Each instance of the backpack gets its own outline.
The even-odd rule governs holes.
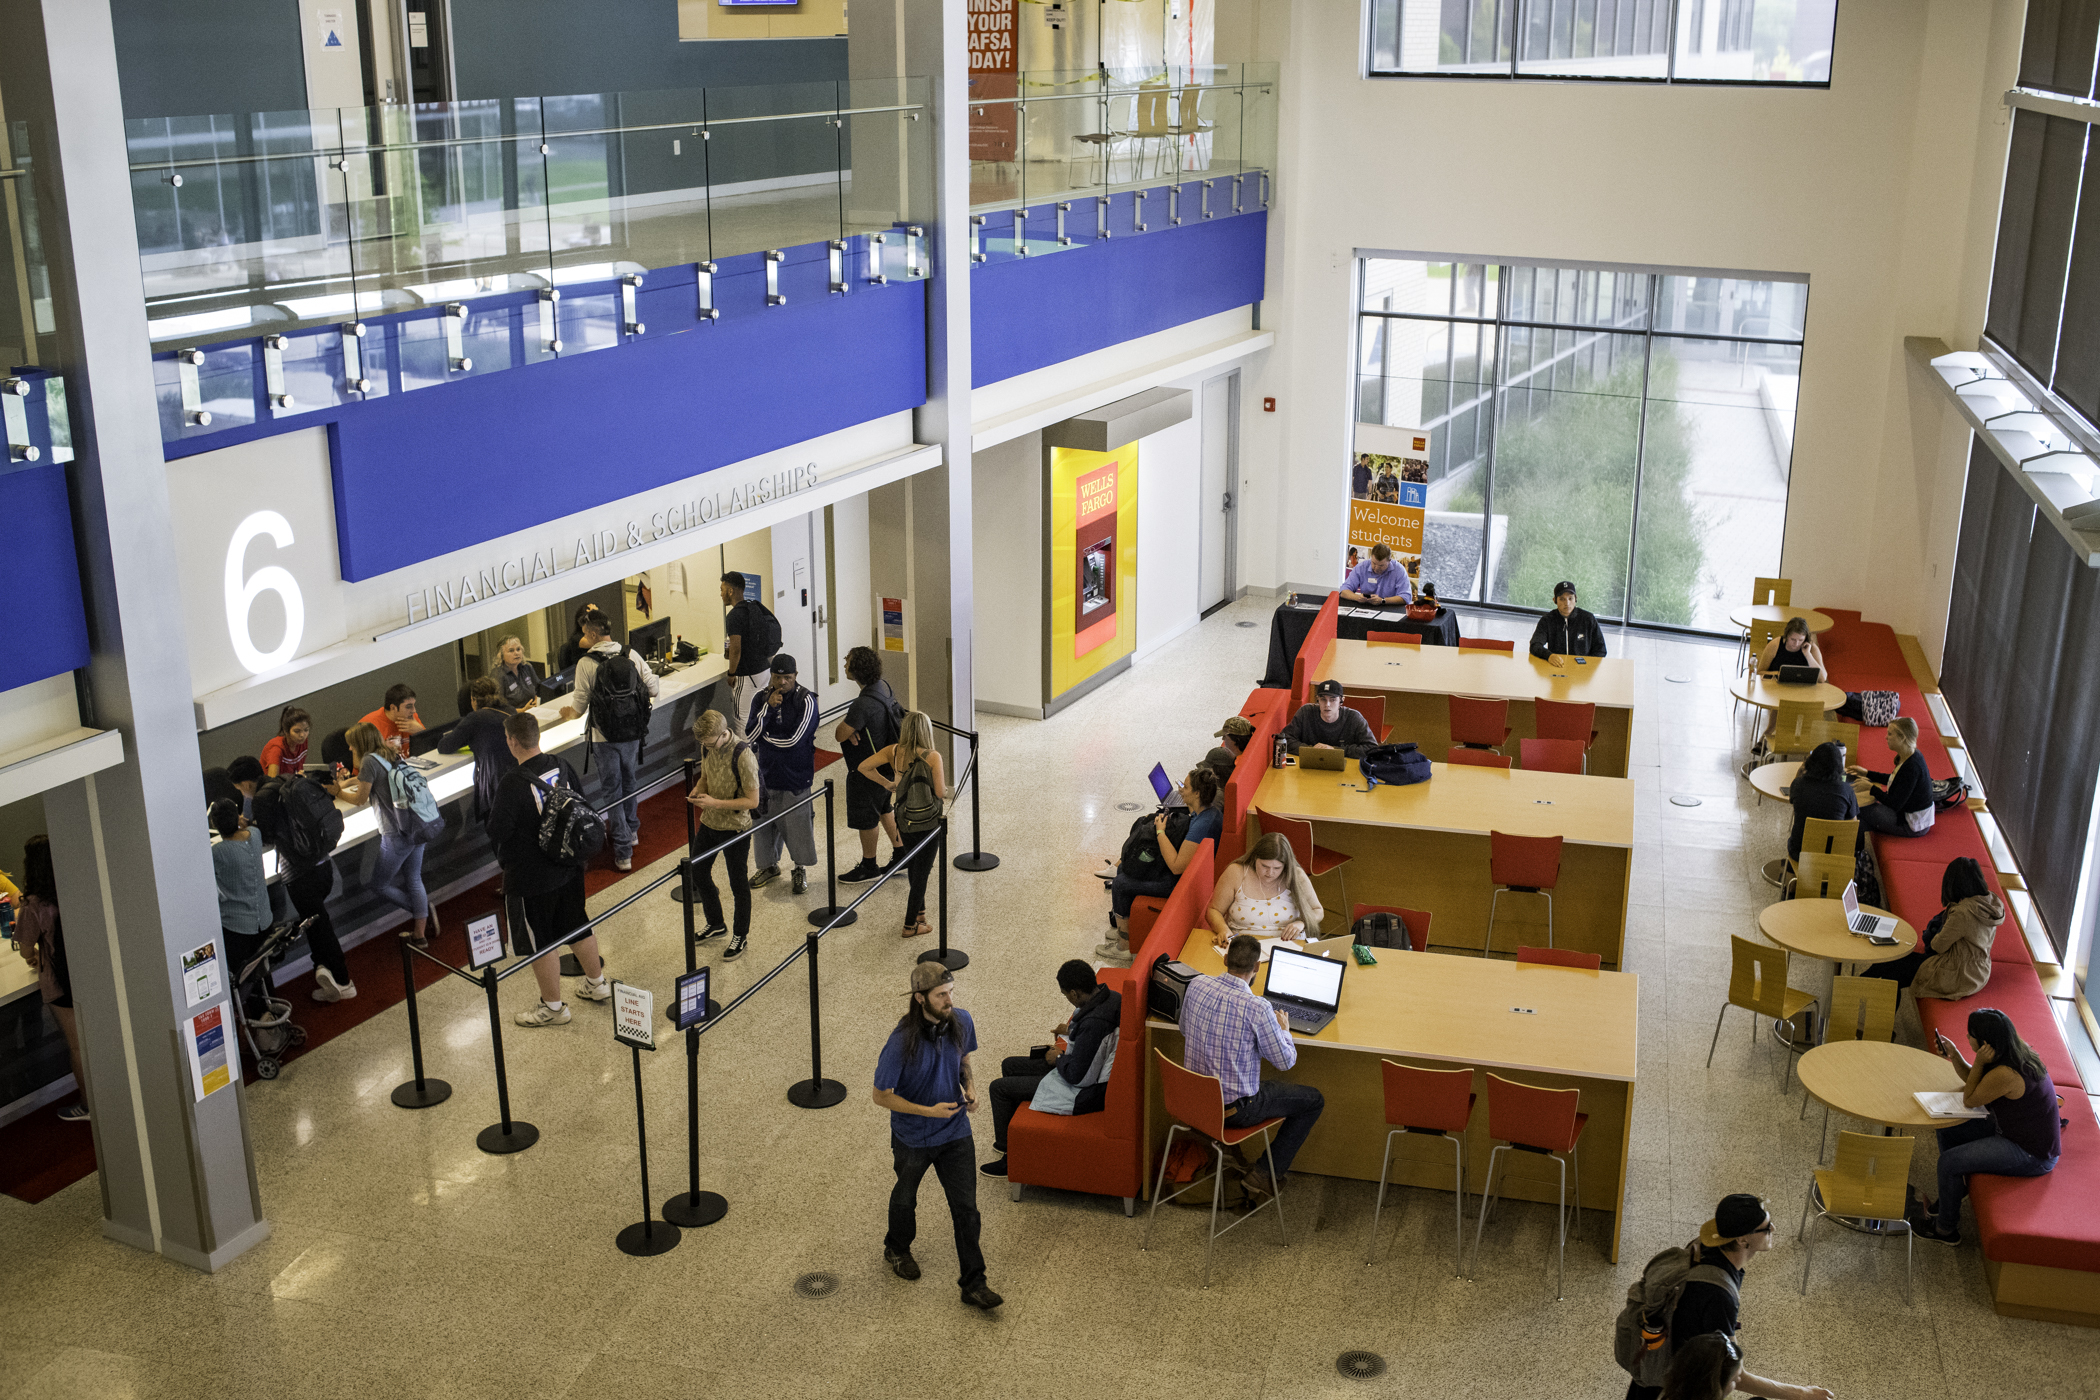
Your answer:
[[[1407,785],[1428,781],[1432,776],[1431,763],[1414,742],[1376,745],[1366,750],[1359,763],[1360,770],[1367,780],[1394,785]]]
[[[604,847],[607,831],[605,822],[567,782],[548,783],[541,776],[527,773],[527,778],[541,793],[541,818],[537,834],[537,845],[542,854],[555,863],[582,868]]]
[[[1614,1357],[1637,1385],[1660,1388],[1672,1354],[1668,1325],[1687,1283],[1697,1281],[1724,1288],[1732,1299],[1739,1300],[1739,1290],[1727,1271],[1713,1264],[1693,1264],[1690,1245],[1664,1250],[1652,1257],[1627,1292],[1626,1301],[1615,1321]]]
[[[758,645],[752,649],[768,662],[780,650],[782,643],[782,631],[778,618],[762,603],[752,602],[747,605],[756,610],[755,614],[747,614],[747,618],[755,617],[755,630],[759,633]]]
[[[745,795],[742,782],[741,763],[741,755],[752,750],[753,746],[747,742],[740,740],[732,745],[730,759],[735,788],[732,798],[740,799]],[[706,792],[704,775],[696,771],[693,792]]]
[[[943,815],[943,803],[929,766],[923,756],[914,760],[896,788],[895,816],[900,833],[920,835],[937,828]]]
[[[387,790],[388,799],[396,812],[410,814],[401,820],[404,834],[418,844],[428,844],[436,840],[443,831],[443,823],[434,799],[422,774],[408,760],[391,761],[388,767]]]
[[[591,690],[590,712],[593,726],[609,742],[630,742],[646,736],[651,709],[651,700],[632,659],[624,648],[614,655],[595,655],[597,666]]]
[[[1121,871],[1134,879],[1151,880],[1170,873],[1161,857],[1154,822],[1154,815],[1146,815],[1133,822],[1121,852]],[[1167,812],[1166,834],[1177,848],[1184,842],[1192,817],[1186,808],[1174,808]]]
[[[1959,778],[1934,779],[1930,785],[1936,810],[1942,812],[1956,810],[1966,806],[1970,792],[1965,781]]]
[[[345,825],[342,813],[320,785],[299,777],[281,777],[265,781],[256,793],[251,809],[256,825],[287,866],[298,869],[311,869],[329,856],[341,839]]]
[[[1355,944],[1376,948],[1413,951],[1412,935],[1403,921],[1395,914],[1381,911],[1366,914],[1355,921],[1352,927],[1352,937]]]

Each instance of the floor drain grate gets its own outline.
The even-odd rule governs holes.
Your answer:
[[[1368,1380],[1384,1375],[1388,1369],[1384,1357],[1372,1352],[1359,1350],[1343,1352],[1336,1360],[1336,1370],[1343,1377],[1355,1380]]]
[[[1703,801],[1696,796],[1680,795],[1671,795],[1669,800],[1674,805],[1687,808],[1701,806]]]
[[[794,1291],[800,1296],[817,1299],[827,1298],[834,1295],[840,1288],[840,1279],[834,1274],[823,1272],[811,1272],[798,1277],[793,1284]]]

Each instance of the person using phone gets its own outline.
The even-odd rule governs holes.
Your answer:
[[[1935,1032],[1934,1048],[1963,1078],[1963,1104],[1985,1109],[1988,1116],[1936,1130],[1940,1153],[1937,1168],[1939,1198],[1925,1201],[1910,1225],[1920,1239],[1953,1245],[1961,1243],[1960,1216],[1969,1176],[1976,1173],[2029,1177],[2053,1172],[2061,1151],[2061,1108],[2052,1078],[2035,1051],[2022,1040],[2008,1015],[1993,1007],[1970,1011],[1965,1025],[1972,1059],[1964,1055],[1943,1033]]]
[[[1061,994],[1074,1011],[1051,1032],[1067,1041],[1061,1051],[1054,1043],[1023,1057],[1008,1057],[1002,1062],[1001,1077],[989,1084],[996,1158],[979,1166],[980,1175],[993,1179],[1006,1179],[1009,1126],[1022,1103],[1030,1103],[1037,1111],[1075,1116],[1102,1111],[1106,1104],[1107,1080],[1113,1064],[1122,1011],[1121,993],[1099,983],[1094,969],[1084,960],[1072,959],[1060,966],[1056,979]]]
[[[1759,672],[1773,675],[1782,666],[1811,665],[1817,669],[1816,681],[1820,683],[1828,679],[1821,650],[1814,640],[1804,619],[1794,616],[1788,620],[1783,631],[1764,648],[1759,661]]]

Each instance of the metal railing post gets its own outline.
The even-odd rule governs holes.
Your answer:
[[[958,971],[969,965],[968,955],[948,946],[947,858],[947,825],[944,821],[940,827],[936,861],[939,871],[938,902],[938,947],[920,954],[916,961],[934,961],[951,971]]]
[[[834,780],[826,779],[824,785],[823,799],[826,816],[826,905],[808,912],[808,920],[819,927],[831,924],[835,918],[839,927],[857,922],[857,912],[840,908],[837,900],[836,841],[834,821]]]
[[[630,1045],[633,1058],[633,1071],[636,1100],[640,1177],[644,1216],[643,1220],[622,1229],[616,1238],[616,1246],[625,1254],[638,1257],[650,1257],[667,1252],[679,1243],[681,1230],[674,1222],[655,1220],[652,1215],[648,1176],[647,1145],[644,1098],[639,1045]]]
[[[982,851],[981,832],[981,814],[979,796],[982,787],[983,775],[980,739],[977,730],[962,731],[970,741],[971,850],[955,859],[954,864],[957,869],[975,873],[988,871],[997,867],[1000,861],[998,856]]]
[[[401,956],[414,1074],[413,1081],[398,1085],[391,1093],[392,1102],[403,1109],[422,1109],[442,1103],[451,1096],[452,1088],[447,1081],[426,1078],[420,1035],[420,1025],[412,954],[406,938],[397,938]]]
[[[513,1120],[511,1115],[501,1029],[501,1012],[498,996],[498,979],[493,963],[484,969],[481,980],[487,995],[500,1117],[500,1121],[482,1130],[477,1137],[477,1145],[485,1152],[498,1155],[520,1152],[532,1146],[539,1139],[539,1130],[529,1122]]]
[[[696,811],[689,799],[685,804],[686,848],[688,855],[692,852],[697,835]],[[689,903],[694,895],[690,880],[686,878],[671,887],[669,896],[672,900]],[[684,793],[690,798],[693,785],[695,761],[688,759],[683,762]],[[691,937],[691,920],[688,916],[688,939]]]
[[[827,1108],[843,1102],[847,1091],[841,1082],[823,1079],[821,1062],[820,995],[818,959],[820,932],[812,931],[806,935],[805,953],[809,968],[812,1073],[810,1079],[793,1084],[787,1092],[788,1100],[796,1106],[811,1109]]]

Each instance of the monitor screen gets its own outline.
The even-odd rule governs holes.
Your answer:
[[[1163,764],[1156,764],[1149,776],[1151,784],[1160,802],[1165,803],[1169,800],[1174,790],[1174,785],[1167,775]]]
[[[667,650],[670,644],[670,617],[663,617],[630,630],[628,634],[628,645],[647,659]]]
[[[1272,951],[1266,991],[1271,994],[1285,995],[1327,1007],[1337,1007],[1339,990],[1346,965],[1340,960],[1313,956],[1278,947]]]

